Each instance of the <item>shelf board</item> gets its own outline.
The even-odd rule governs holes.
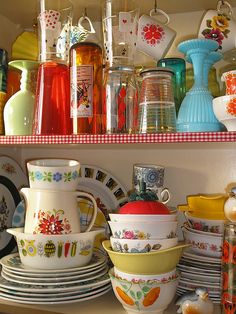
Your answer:
[[[129,144],[172,143],[177,143],[220,142],[236,142],[236,132],[187,132],[185,133],[169,133],[147,134],[106,134],[90,135],[86,134],[82,135],[53,135],[31,136],[0,136],[0,145],[14,145],[47,144]]]

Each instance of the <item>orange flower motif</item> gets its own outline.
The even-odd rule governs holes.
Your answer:
[[[227,113],[231,114],[232,116],[236,116],[236,98],[234,98],[230,100],[227,104],[226,109]]]
[[[223,272],[222,275],[222,282],[223,280],[222,286],[223,290],[227,290],[228,289],[229,279],[228,272]]]
[[[231,263],[232,257],[232,246],[229,242],[225,240],[223,243],[223,247],[222,260],[223,263],[228,264],[230,261]]]
[[[223,293],[222,297],[222,301],[223,313],[228,314],[234,314],[236,309],[236,304],[235,299],[236,297],[229,294],[230,293],[224,292],[226,293]]]

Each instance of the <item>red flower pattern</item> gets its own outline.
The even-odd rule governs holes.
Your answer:
[[[149,45],[154,46],[159,43],[163,40],[165,34],[164,29],[160,26],[156,24],[145,24],[147,25],[143,26],[142,33],[141,32],[143,40],[147,42]]]

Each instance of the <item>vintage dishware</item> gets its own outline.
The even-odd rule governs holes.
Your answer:
[[[97,214],[97,205],[95,199],[88,193],[77,191],[66,191],[26,188],[22,188],[20,191],[25,200],[26,212],[24,232],[27,233],[35,234],[56,235],[74,233],[81,233],[80,218],[80,211],[78,208],[78,199],[82,197],[88,198],[93,203],[93,214],[91,217],[91,221],[84,231],[90,231],[94,224]]]
[[[90,19],[86,14],[86,11],[79,19],[77,25],[73,26],[71,26],[70,41],[70,46],[80,42],[85,41],[90,34],[95,34],[96,32]]]
[[[178,263],[181,256],[185,248],[189,247],[191,245],[180,242],[175,246],[171,248],[159,251],[154,251],[146,253],[128,253],[116,252],[112,250],[111,245],[109,240],[106,240],[101,243],[108,254],[114,266],[115,266],[120,270],[128,273],[143,274],[160,274],[168,272],[174,269]]]
[[[168,221],[176,221],[177,219],[177,213],[175,210],[175,212],[168,214],[164,215],[158,214],[151,214],[147,215],[143,214],[144,215],[134,214],[120,214],[110,213],[109,216],[111,221],[114,222],[135,222],[133,221],[142,222],[148,222],[148,221],[152,222],[157,221],[155,222]]]
[[[18,248],[21,261],[25,265],[33,268],[46,269],[63,269],[87,265],[92,258],[94,241],[96,235],[104,231],[103,229],[96,230],[82,233],[49,235],[39,234],[25,234],[23,228],[12,228],[7,230],[7,232],[15,236],[16,238]]]
[[[226,52],[234,48],[235,48],[235,41],[234,34],[236,30],[236,22],[233,16],[232,8],[228,1],[218,1],[216,10],[211,9],[206,11],[203,16],[200,27],[198,33],[198,38],[203,38],[215,40],[219,45],[218,49],[222,52]]]
[[[137,49],[146,54],[150,56],[156,60],[163,58],[169,49],[173,42],[176,36],[176,32],[167,25],[169,22],[169,16],[163,11],[159,9],[154,9],[150,11],[149,15],[143,15],[139,18],[138,27],[137,45]],[[166,19],[165,23],[158,21],[158,14],[164,15]]]
[[[179,51],[185,55],[187,60],[190,60],[193,65],[194,73],[194,83],[193,85],[184,98],[179,109],[177,121],[177,131],[182,132],[196,132],[221,131],[221,125],[215,116],[212,107],[212,100],[213,98],[208,88],[205,84],[204,75],[204,63],[211,53],[218,48],[218,43],[212,40],[203,38],[201,39],[192,39],[181,42],[178,46]]]
[[[136,201],[128,202],[120,208],[119,209],[119,214],[124,214],[153,215],[160,215],[158,214],[165,215],[169,215],[170,211],[168,207],[162,203],[155,200],[138,200]]]
[[[121,222],[116,222],[108,221],[112,234],[115,238],[128,239],[154,239],[175,238],[176,234],[178,222],[176,221],[167,221],[151,222],[153,221],[141,222],[136,221],[130,222],[123,221]]]
[[[216,234],[213,233],[200,231],[196,232],[196,230],[190,228],[186,228],[186,226],[183,226],[182,229],[183,233],[186,243],[191,244],[191,250],[201,255],[207,256],[218,257],[220,258],[222,255],[222,235]]]
[[[111,236],[110,239],[112,249],[117,252],[130,253],[143,253],[152,251],[156,251],[170,248],[176,246],[178,243],[178,239],[177,237],[168,239],[122,239]]]
[[[178,277],[178,274],[176,268],[166,273],[160,274],[153,274],[149,275],[145,274],[146,275],[130,273],[124,272],[120,270],[116,267],[114,265],[113,271],[114,269],[114,276],[120,279],[129,280],[127,281],[135,282],[152,280],[161,281],[168,281]]]
[[[68,190],[72,191],[77,189],[79,180],[80,163],[76,160],[64,159],[35,159],[37,160],[28,161],[27,166],[29,178],[29,183],[31,188],[45,189],[60,190]]]
[[[236,187],[233,187],[230,192],[229,194],[229,198],[227,200],[224,205],[224,211],[226,218],[232,222],[236,222]]]
[[[133,282],[128,280],[120,279],[114,276],[114,271],[112,268],[109,272],[114,293],[118,300],[122,305],[128,314],[143,313],[156,313],[163,314],[165,309],[166,309],[173,299],[175,295],[179,279],[178,276],[171,280],[162,282],[153,280],[154,281]],[[135,298],[136,294],[140,297]]]
[[[229,131],[236,131],[236,95],[232,94],[233,95],[227,95],[218,97],[213,99],[213,110],[216,117],[226,128]]]
[[[236,70],[231,70],[233,71],[224,72],[221,77],[221,81],[225,82],[226,91],[226,95],[232,95],[236,94]]]
[[[222,220],[201,218],[202,217],[197,217],[186,211],[184,214],[190,226],[194,229],[202,231],[215,233],[220,234],[222,234],[223,233],[225,220],[223,218]]]

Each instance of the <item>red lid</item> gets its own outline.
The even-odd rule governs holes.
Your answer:
[[[160,202],[156,201],[152,201],[138,200],[139,201],[134,201],[126,203],[125,205],[120,208],[118,213],[121,214],[152,214],[150,215],[158,214],[156,215],[160,214],[164,215],[165,214],[170,214],[170,210],[167,207],[167,206]]]

